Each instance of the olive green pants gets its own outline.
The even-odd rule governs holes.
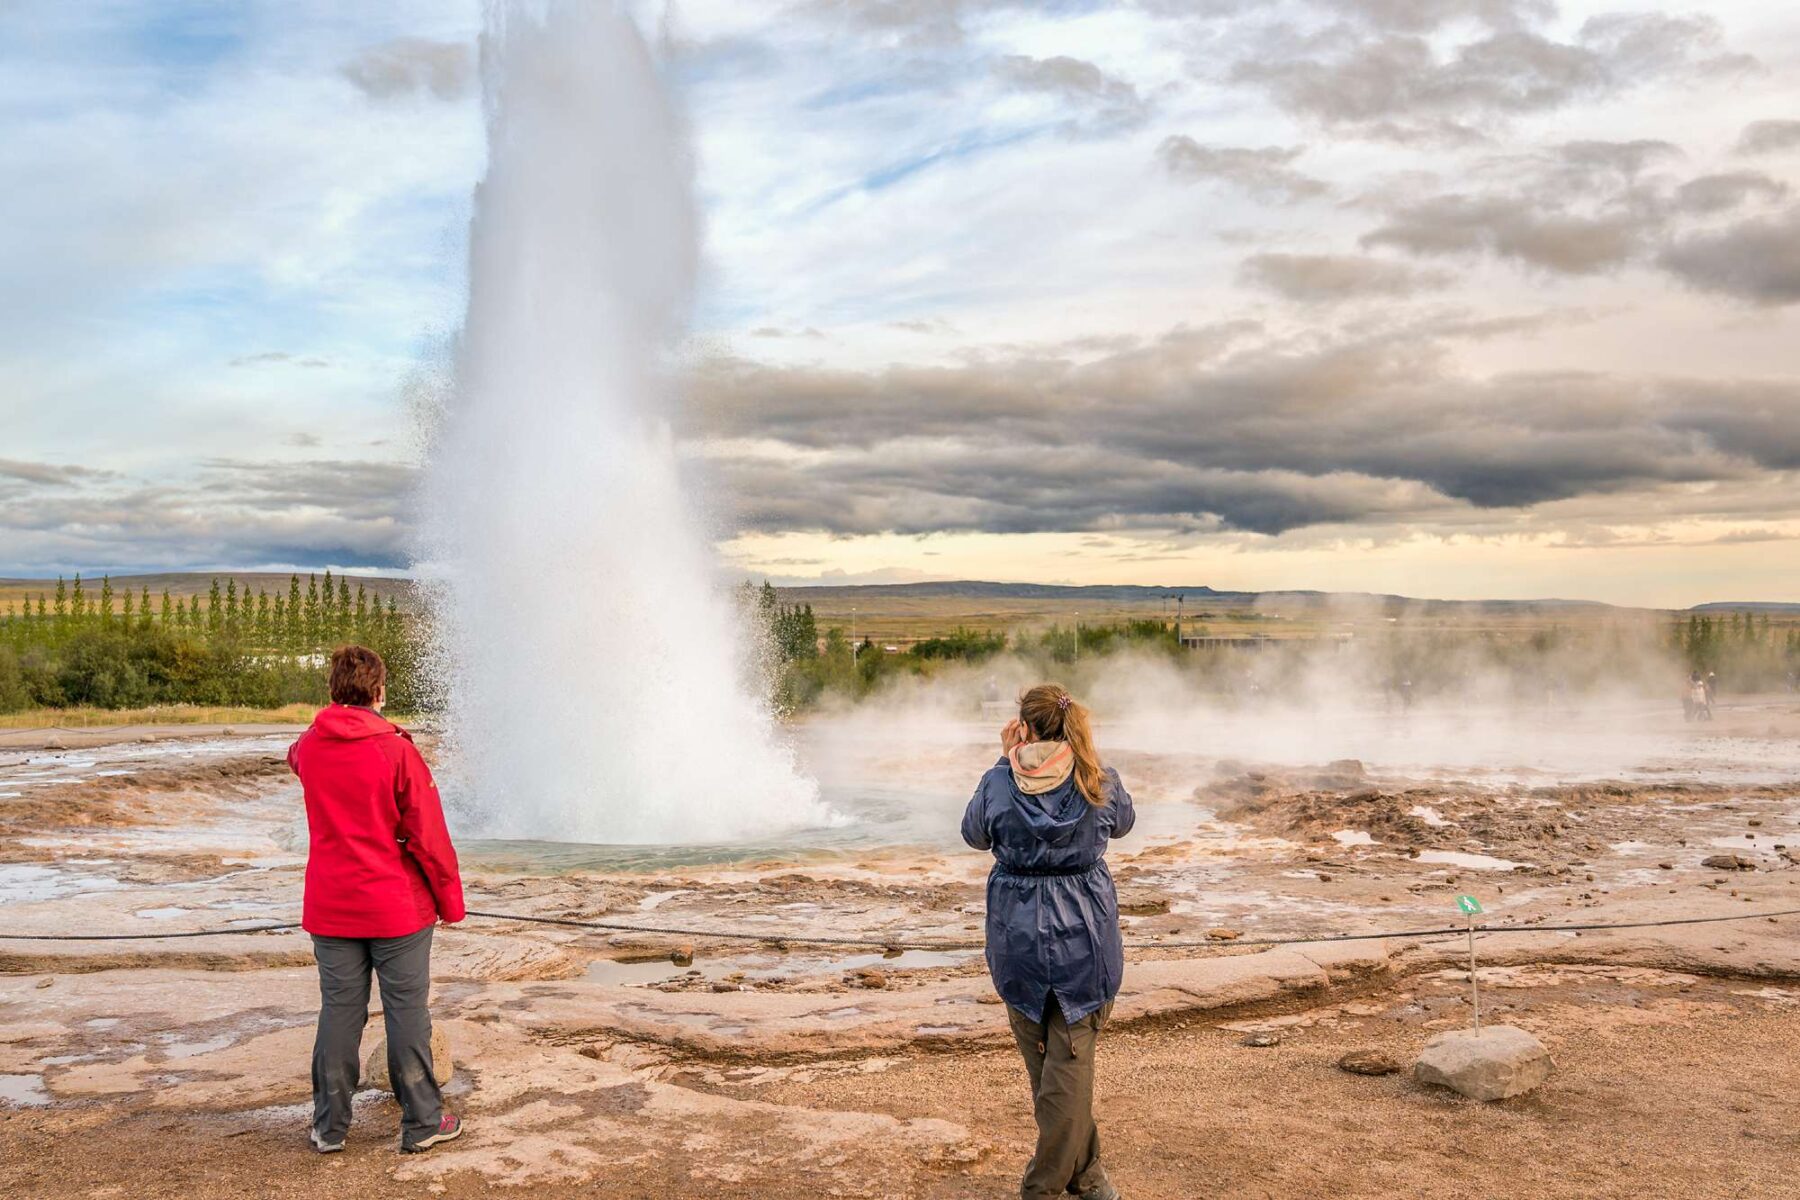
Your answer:
[[[1009,1023],[1029,1074],[1039,1139],[1021,1185],[1022,1200],[1046,1200],[1071,1194],[1105,1197],[1113,1194],[1100,1159],[1100,1143],[1092,1109],[1095,1053],[1099,1034],[1112,1010],[1111,1002],[1071,1025],[1066,1021],[1053,993],[1041,1021],[1008,1005]]]

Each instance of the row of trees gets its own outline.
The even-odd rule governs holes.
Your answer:
[[[348,579],[325,576],[290,577],[286,592],[240,589],[236,580],[212,580],[205,596],[178,597],[165,590],[153,598],[147,587],[118,589],[104,576],[97,587],[79,577],[0,611],[0,711],[84,705],[115,708],[170,704],[268,707],[325,701],[324,655],[336,645],[354,641],[372,646],[389,662],[389,701],[400,711],[416,707],[418,654],[413,624],[391,596],[384,602],[359,581],[353,593]]]
[[[1694,614],[1671,630],[1670,647],[1692,670],[1717,673],[1735,690],[1760,690],[1792,683],[1793,673],[1800,668],[1800,627],[1773,627],[1768,614],[1738,612],[1725,616]]]

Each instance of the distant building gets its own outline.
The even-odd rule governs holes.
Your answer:
[[[1254,635],[1232,636],[1201,634],[1183,634],[1180,639],[1182,648],[1192,650],[1261,650],[1275,640],[1265,635]]]

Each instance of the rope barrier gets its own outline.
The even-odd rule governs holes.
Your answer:
[[[656,926],[468,910],[468,917],[595,930],[788,944],[871,947],[893,950],[951,951],[980,949],[985,942],[940,940],[905,941],[875,936],[791,935],[761,931],[702,929],[679,926]],[[1325,934],[1262,939],[1126,941],[1126,949],[1220,949],[1251,946],[1262,947],[1468,935],[1469,925],[1367,933]],[[1475,935],[1603,931],[1700,925],[1799,916],[1800,908],[1716,916],[1643,921],[1517,925],[1476,925]],[[0,941],[59,941],[82,942],[157,940],[270,933],[301,928],[299,922],[288,922],[255,926],[132,934],[28,934],[0,933]]]

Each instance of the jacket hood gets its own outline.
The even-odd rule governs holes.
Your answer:
[[[311,727],[319,736],[343,740],[351,740],[398,733],[398,728],[373,710],[335,703],[317,712]]]
[[[1024,790],[1013,775],[1010,760],[1006,766],[1017,809],[1031,830],[1041,841],[1050,845],[1060,845],[1075,838],[1083,821],[1092,807],[1082,795],[1071,774],[1053,787],[1041,792],[1031,793]]]

